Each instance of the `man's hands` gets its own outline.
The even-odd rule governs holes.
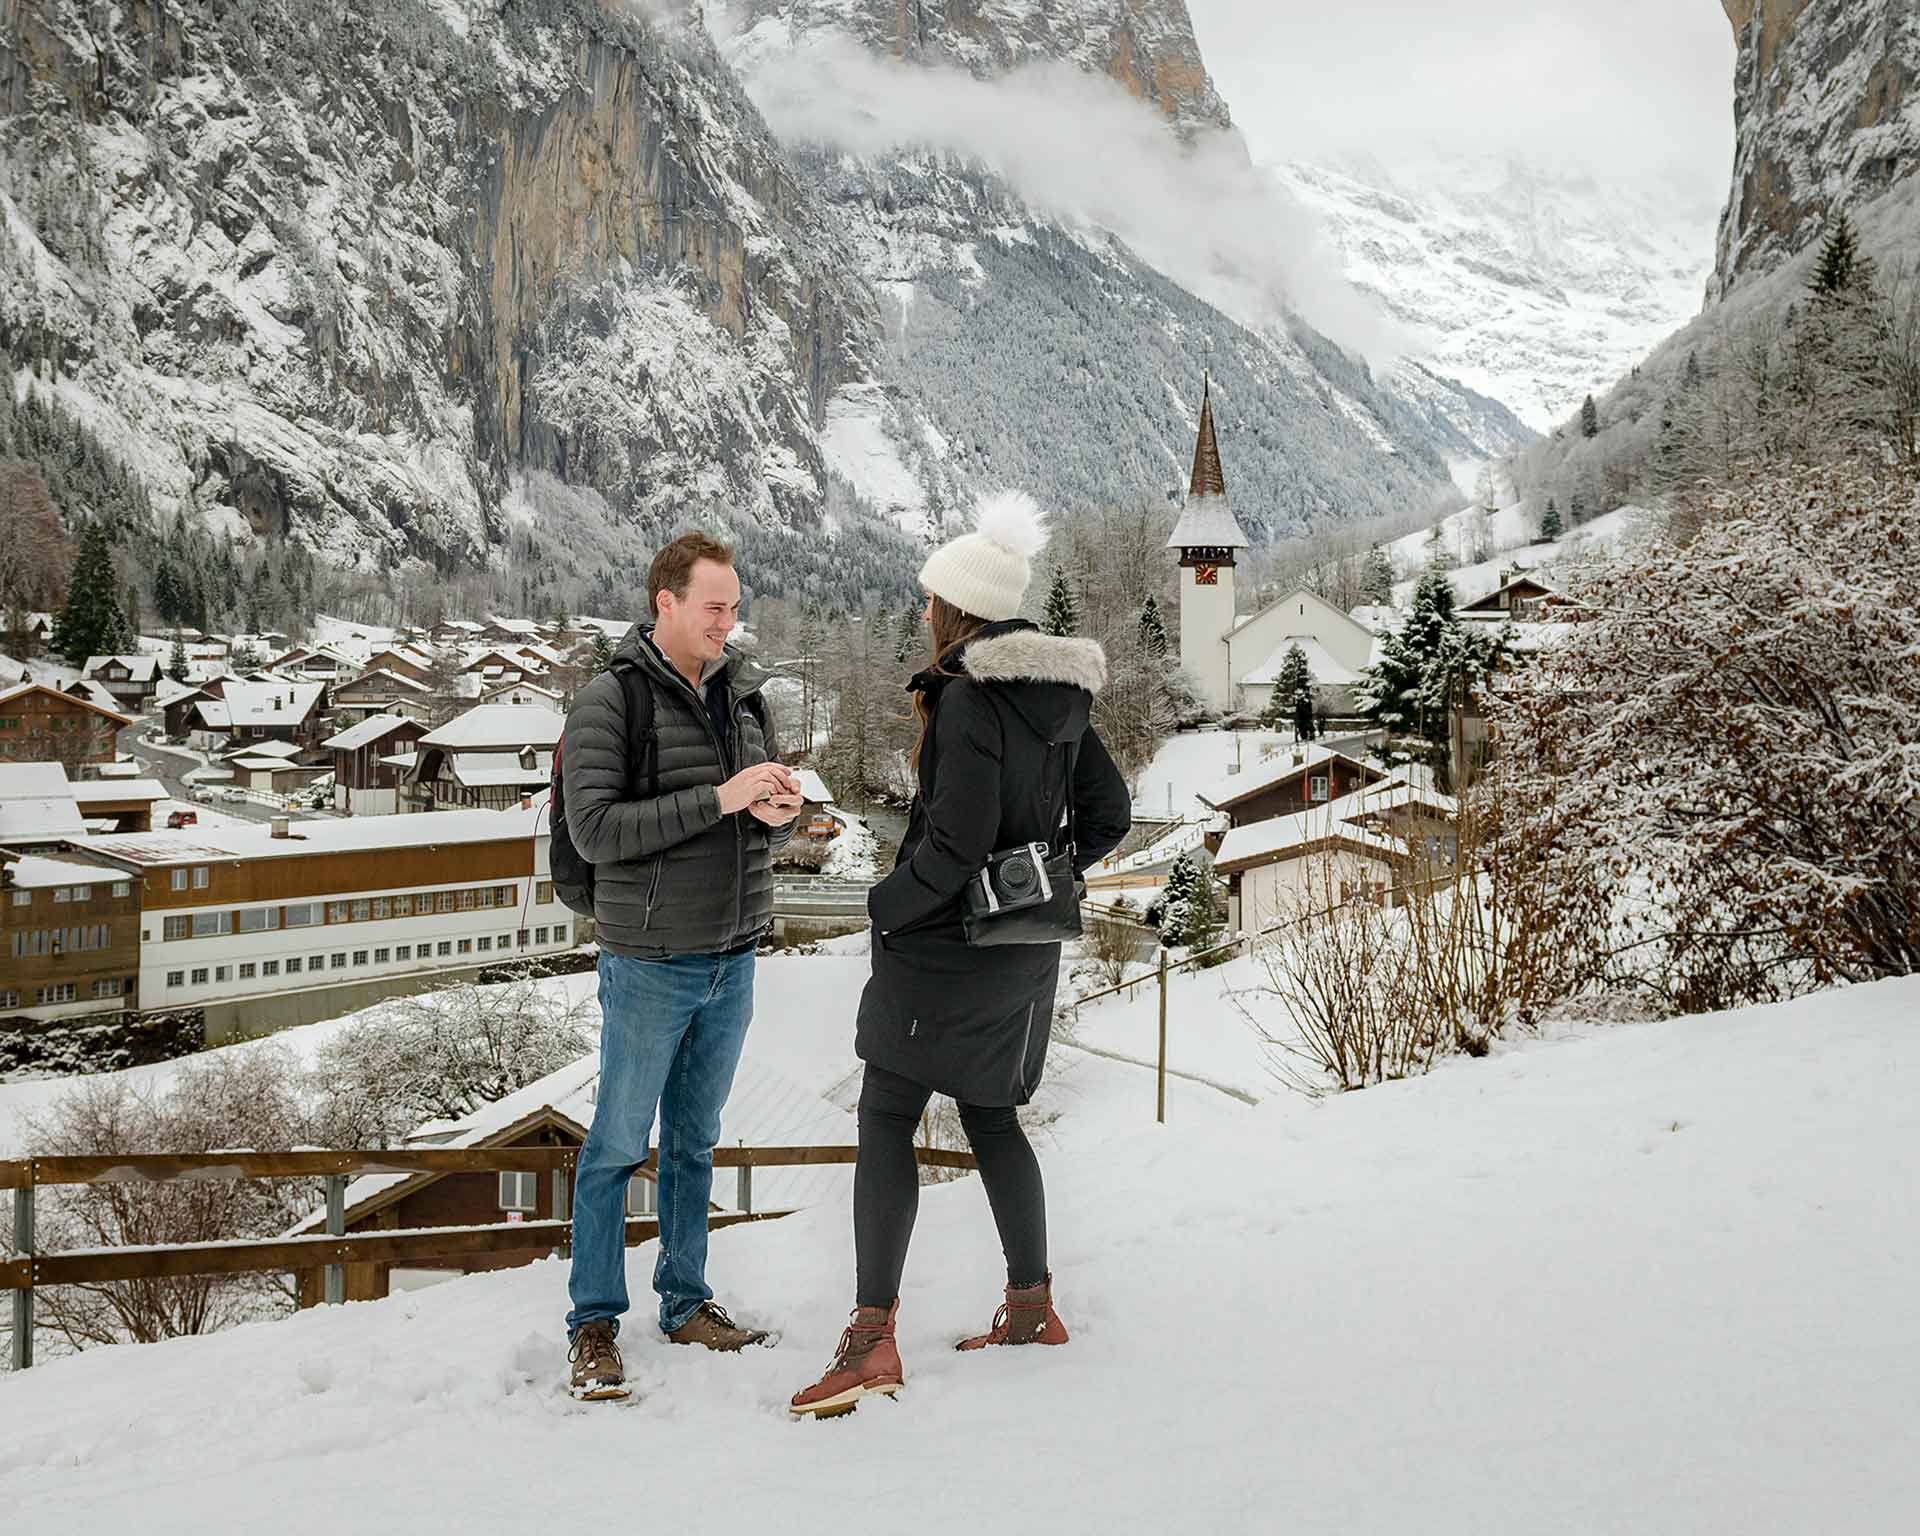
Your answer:
[[[766,762],[745,768],[719,786],[717,792],[719,809],[723,815],[734,814],[744,809],[751,810],[756,817],[772,825],[783,825],[797,815],[802,802],[797,783],[790,771],[780,763]]]

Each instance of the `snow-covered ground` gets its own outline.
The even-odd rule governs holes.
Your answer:
[[[1166,739],[1135,787],[1133,800],[1134,816],[1158,819],[1212,817],[1213,811],[1195,798],[1197,793],[1217,786],[1236,769],[1256,765],[1268,750],[1291,742],[1291,735],[1266,731],[1201,731],[1176,733]]]
[[[561,1390],[566,1267],[552,1262],[197,1339],[97,1350],[0,1380],[0,1492],[11,1528],[76,1533],[440,1528],[485,1534],[626,1518],[711,1532],[996,1531],[1875,1532],[1906,1531],[1920,1502],[1920,1465],[1903,1453],[1920,1393],[1919,1204],[1920,978],[1721,1016],[1612,1028],[1322,1102],[1289,1096],[1203,1116],[1184,1103],[1157,1129],[1150,1111],[1045,1149],[1058,1300],[1075,1338],[1065,1349],[957,1356],[950,1342],[990,1319],[1001,1274],[990,1217],[972,1179],[926,1190],[900,1309],[906,1393],[835,1424],[792,1424],[784,1403],[828,1358],[845,1317],[851,1277],[847,1198],[778,1223],[716,1235],[710,1275],[738,1316],[784,1330],[780,1347],[727,1358],[664,1346],[639,1319],[625,1339],[638,1398],[627,1406],[575,1405]],[[645,1297],[653,1253],[631,1253],[629,1286]]]
[[[1487,546],[1495,553],[1486,561],[1460,564],[1449,572],[1458,602],[1471,602],[1499,588],[1502,573],[1516,566],[1545,571],[1558,564],[1620,552],[1637,537],[1651,532],[1659,515],[1644,508],[1626,505],[1582,523],[1557,541],[1534,542],[1537,518],[1518,503],[1494,509],[1489,515]],[[1435,549],[1428,532],[1414,532],[1386,546],[1397,572],[1406,573],[1393,587],[1395,605],[1405,610],[1421,572],[1430,563]],[[1473,548],[1471,507],[1442,519],[1443,541],[1458,560]]]

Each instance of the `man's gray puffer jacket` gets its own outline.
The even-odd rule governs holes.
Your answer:
[[[580,854],[595,864],[595,915],[600,946],[615,954],[645,958],[726,951],[751,942],[770,925],[772,910],[771,849],[791,837],[791,827],[772,829],[745,811],[722,816],[716,787],[746,766],[769,760],[773,751],[747,698],[760,690],[766,675],[731,649],[705,675],[725,674],[732,751],[724,760],[704,701],[646,638],[653,626],[637,624],[616,653],[608,671],[581,689],[566,722],[560,753],[568,830]],[[624,694],[616,670],[637,666],[651,689],[658,748],[658,795],[647,795],[647,742],[629,739]]]

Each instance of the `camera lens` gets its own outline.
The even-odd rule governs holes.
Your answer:
[[[1007,859],[1000,867],[1000,886],[1009,897],[1020,897],[1030,894],[1037,885],[1036,872],[1033,862],[1029,857],[1022,855]]]

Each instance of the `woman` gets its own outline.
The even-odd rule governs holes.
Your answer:
[[[922,569],[934,661],[910,683],[921,728],[914,759],[920,788],[896,866],[871,892],[872,974],[859,1008],[857,1046],[864,1063],[854,1201],[858,1306],[827,1374],[792,1400],[795,1415],[829,1416],[851,1411],[864,1395],[897,1393],[904,1379],[894,1337],[898,1290],[919,1199],[914,1137],[932,1093],[954,1097],[992,1209],[1007,1263],[1005,1302],[990,1331],[958,1346],[1065,1344],[1068,1334],[1052,1306],[1042,1176],[1015,1113],[1033,1097],[1044,1067],[1059,964],[1059,943],[969,946],[962,927],[963,890],[996,851],[1031,842],[1064,844],[1071,827],[1076,875],[1116,846],[1131,825],[1125,784],[1088,720],[1094,694],[1105,682],[1105,655],[1093,640],[1049,636],[1017,617],[1044,534],[1032,500],[1012,492],[982,504],[975,531],[936,550]]]

